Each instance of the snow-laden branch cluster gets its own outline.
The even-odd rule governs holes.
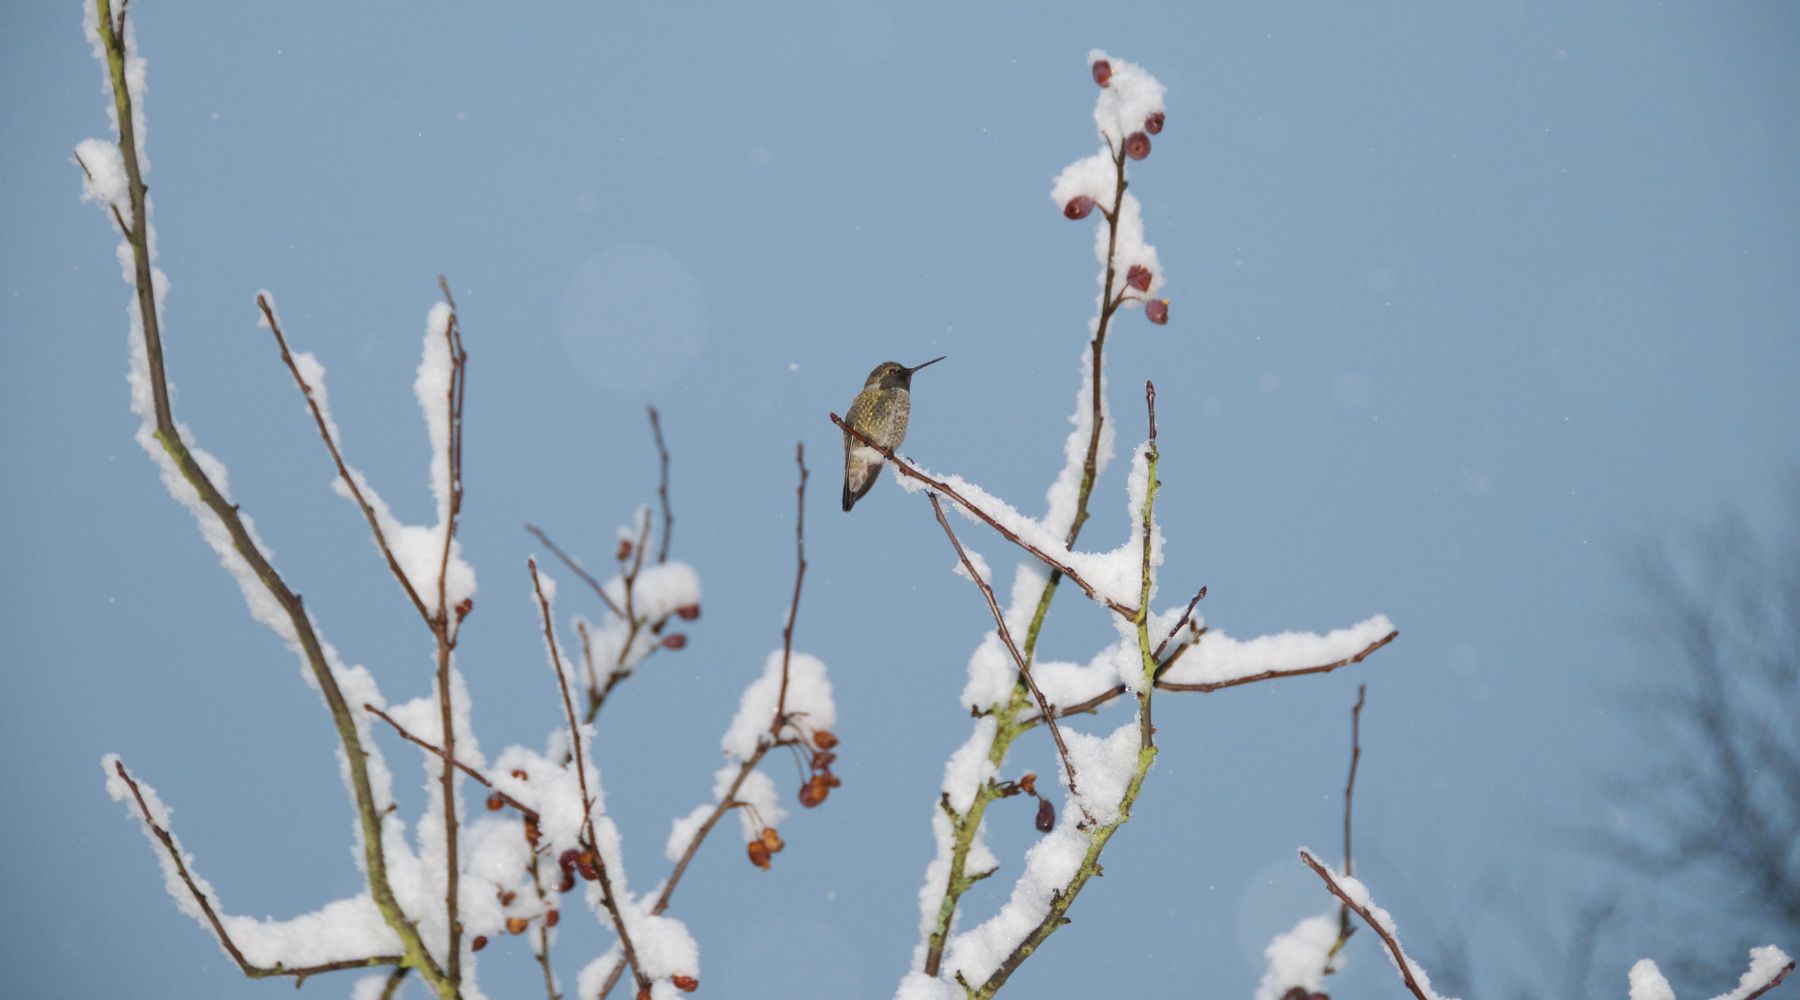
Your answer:
[[[1102,149],[1069,165],[1052,182],[1051,197],[1070,220],[1100,214],[1095,233],[1099,294],[1060,470],[1048,490],[1045,515],[1033,518],[961,476],[932,474],[838,422],[847,435],[886,458],[905,489],[926,492],[957,555],[956,574],[976,582],[996,622],[972,654],[961,700],[978,718],[970,737],[950,755],[931,825],[937,846],[920,892],[920,940],[900,997],[989,997],[1052,932],[1097,867],[1098,853],[1126,820],[1157,752],[1149,716],[1155,690],[1210,690],[1269,678],[1327,671],[1361,659],[1393,638],[1393,625],[1382,615],[1325,635],[1297,632],[1240,642],[1209,631],[1193,605],[1154,609],[1163,561],[1163,532],[1153,510],[1157,484],[1155,389],[1147,387],[1148,441],[1134,450],[1124,492],[1124,532],[1116,547],[1096,552],[1078,546],[1095,486],[1115,450],[1115,428],[1106,397],[1104,347],[1116,313],[1140,303],[1154,325],[1168,321],[1168,302],[1153,296],[1166,282],[1156,249],[1146,241],[1141,204],[1128,190],[1128,163],[1144,160],[1165,123],[1164,87],[1140,67],[1095,50],[1088,60],[1100,93],[1093,113]],[[1037,821],[1045,836],[1028,852],[1011,892],[992,917],[960,930],[963,896],[1001,867],[984,837],[987,806],[1025,792],[1041,801]],[[1116,635],[1084,664],[1037,658],[1038,637],[1053,596],[1065,578],[1110,612]],[[1014,739],[1041,724],[1056,742],[1064,791],[1060,821],[1030,775],[1008,780],[1004,767]],[[989,559],[965,545],[942,518],[939,497],[1025,552],[1003,601],[997,595]],[[1103,735],[1066,729],[1057,721],[1126,698],[1137,702],[1134,716]]]
[[[168,284],[155,262],[142,148],[144,71],[124,9],[94,0],[85,23],[112,92],[116,141],[83,140],[74,157],[83,172],[83,199],[100,202],[121,234],[119,261],[132,289],[130,382],[140,439],[173,496],[192,511],[206,540],[239,584],[254,618],[275,630],[299,656],[337,731],[341,770],[353,801],[364,891],[300,916],[277,920],[230,915],[170,828],[170,810],[112,754],[103,759],[109,793],[138,820],[160,859],[168,890],[180,908],[201,923],[246,975],[307,977],[341,969],[386,968],[355,986],[357,997],[389,997],[409,973],[440,997],[482,997],[475,959],[493,937],[527,935],[552,1000],[560,996],[550,954],[564,894],[587,882],[582,899],[619,944],[589,964],[579,980],[585,997],[603,992],[629,964],[638,996],[665,998],[698,988],[698,946],[681,922],[664,914],[670,895],[708,829],[728,809],[739,809],[764,857],[781,847],[773,785],[754,766],[773,747],[804,747],[812,773],[801,801],[814,806],[839,782],[832,772],[835,714],[822,662],[792,650],[799,578],[780,649],[745,696],[744,722],[726,737],[734,757],[704,829],[686,829],[676,871],[650,892],[632,893],[618,827],[609,813],[592,745],[593,721],[607,693],[657,649],[681,649],[686,637],[666,626],[699,617],[700,583],[692,567],[669,559],[669,456],[654,409],[650,415],[661,467],[662,539],[654,563],[646,564],[652,520],[647,506],[621,538],[618,573],[602,584],[539,532],[540,539],[591,586],[607,611],[597,626],[577,618],[582,659],[567,654],[553,623],[554,582],[530,564],[537,614],[566,720],[540,752],[513,745],[489,762],[475,737],[467,685],[453,663],[457,638],[474,605],[475,572],[461,556],[463,382],[468,361],[450,288],[429,312],[413,390],[426,422],[435,524],[405,524],[345,453],[344,434],[331,413],[323,363],[308,352],[292,349],[270,292],[254,299],[336,470],[332,488],[359,508],[375,547],[434,638],[437,668],[419,698],[390,704],[368,669],[344,664],[278,570],[248,516],[231,500],[225,465],[192,444],[193,434],[175,419],[163,358],[161,302]],[[399,815],[391,774],[375,739],[376,722],[423,752],[425,807],[411,829]],[[487,787],[486,815],[468,818],[460,785],[468,779]],[[584,711],[571,692],[586,690]]]

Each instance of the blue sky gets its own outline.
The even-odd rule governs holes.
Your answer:
[[[883,483],[847,517],[836,509],[836,411],[877,361],[951,357],[918,376],[908,453],[1034,509],[1056,469],[1093,297],[1090,228],[1064,220],[1045,195],[1057,170],[1095,147],[1085,52],[1097,45],[1143,65],[1168,85],[1169,125],[1132,180],[1171,283],[1168,327],[1126,316],[1109,357],[1123,450],[1142,433],[1134,386],[1157,379],[1168,556],[1165,596],[1206,583],[1208,621],[1236,635],[1336,627],[1386,612],[1403,634],[1367,664],[1328,676],[1164,702],[1163,752],[1143,800],[1064,930],[1014,980],[1020,996],[1247,996],[1267,937],[1327,903],[1293,848],[1335,845],[1350,701],[1368,683],[1357,864],[1425,964],[1466,945],[1482,996],[1543,980],[1530,941],[1629,879],[1580,850],[1574,830],[1610,822],[1606,782],[1643,762],[1618,697],[1644,668],[1626,624],[1638,601],[1624,554],[1731,509],[1772,524],[1800,448],[1799,14],[1787,4],[986,5],[452,5],[132,6],[149,71],[149,144],[177,413],[232,470],[234,491],[337,646],[402,698],[425,690],[430,649],[366,541],[251,304],[257,288],[275,292],[291,338],[324,361],[348,449],[404,517],[425,518],[427,450],[409,386],[438,273],[456,289],[470,353],[465,549],[482,583],[461,653],[485,747],[540,743],[558,713],[527,596],[528,519],[596,562],[656,480],[643,406],[659,405],[674,456],[675,553],[700,569],[707,599],[687,650],[659,657],[602,716],[599,757],[638,883],[660,878],[666,822],[706,797],[719,733],[778,635],[791,573],[792,443],[811,456],[810,575],[796,643],[829,663],[838,694],[844,786],[823,809],[789,819],[775,872],[752,871],[727,839],[708,846],[677,906],[701,943],[705,996],[888,996],[910,957],[940,761],[967,733],[955,696],[988,616],[920,499]],[[10,640],[0,748],[7,756],[2,964],[26,995],[266,996],[291,986],[246,982],[164,895],[148,845],[102,790],[99,755],[119,751],[175,808],[176,829],[234,912],[287,916],[356,890],[350,822],[326,718],[276,638],[258,626],[134,443],[125,387],[125,305],[108,224],[80,195],[73,144],[106,131],[104,96],[72,2],[10,8],[0,38],[0,327],[8,344],[1,621]],[[1694,941],[1735,962],[1754,929],[1680,926],[1649,905],[1597,946],[1596,966],[1621,993],[1630,960]],[[1084,660],[1112,634],[1102,614],[1067,600],[1047,633],[1047,655]],[[1392,974],[1364,935],[1340,990],[1392,996]],[[484,954],[483,980],[497,996],[536,973],[514,944]],[[1122,538],[1123,475],[1101,483],[1090,544]],[[993,815],[1003,862],[1036,836],[1022,807]],[[1681,902],[1724,905],[1745,887],[1700,878]],[[562,948],[568,980],[597,937],[571,927]],[[1033,744],[1016,765],[1049,771],[1049,749]],[[402,789],[421,774],[390,747]],[[998,567],[1000,542],[963,532]]]

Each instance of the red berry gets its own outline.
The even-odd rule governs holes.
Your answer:
[[[633,551],[633,545],[631,541],[627,539],[621,539],[617,550],[615,554],[615,559],[622,562],[630,558]]]
[[[686,604],[677,608],[675,612],[677,616],[683,620],[691,621],[700,617],[701,610],[699,604]]]
[[[815,732],[812,739],[815,746],[822,750],[831,750],[840,742],[832,731],[822,729]]]
[[[1055,809],[1051,802],[1047,799],[1040,798],[1034,825],[1040,832],[1047,833],[1055,827]]]
[[[1165,116],[1163,112],[1157,111],[1149,115],[1146,119],[1144,125],[1144,130],[1152,135],[1159,134],[1163,129],[1165,122]]]
[[[502,797],[499,793],[489,794],[486,800],[486,808],[490,811],[500,811],[504,806],[504,801]]]
[[[1150,322],[1157,325],[1165,325],[1168,321],[1168,315],[1169,303],[1167,299],[1155,299],[1145,303],[1145,313]]]
[[[661,645],[666,648],[673,650],[679,650],[684,648],[687,643],[687,638],[684,634],[678,633],[671,633],[662,637]]]
[[[1094,200],[1086,194],[1077,196],[1066,203],[1063,210],[1065,217],[1072,220],[1078,220],[1087,217],[1095,206]]]
[[[549,909],[545,915],[545,923],[546,927],[556,927],[560,920],[560,911],[556,909]]]
[[[1151,150],[1150,139],[1142,132],[1134,132],[1126,138],[1125,145],[1126,154],[1133,160],[1142,160],[1148,156]]]
[[[1141,264],[1132,264],[1128,270],[1125,282],[1131,287],[1141,291],[1148,291],[1152,279],[1151,272]]]
[[[486,947],[488,940],[485,935],[477,935],[471,940],[470,947],[472,952],[478,952]]]
[[[1108,60],[1098,60],[1092,64],[1092,73],[1094,81],[1101,87],[1107,87],[1112,75],[1112,68]]]
[[[686,993],[691,993],[696,991],[699,987],[699,983],[696,977],[684,975],[676,975],[671,978],[672,984],[678,989]]]
[[[565,873],[571,873],[577,865],[581,852],[573,847],[561,852],[558,858],[558,864],[561,871]]]

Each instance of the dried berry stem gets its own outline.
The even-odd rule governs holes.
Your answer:
[[[587,842],[585,846],[593,851],[602,891],[602,901],[612,920],[623,951],[640,991],[649,990],[650,982],[641,969],[634,944],[614,893],[605,859],[599,849],[592,816],[593,797],[587,780],[581,730],[569,689],[567,677],[556,640],[549,602],[543,591],[535,560],[527,560],[536,598],[539,603],[545,639],[556,674],[571,737],[572,754],[583,799],[583,821]]]

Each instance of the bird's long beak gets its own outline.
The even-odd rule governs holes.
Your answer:
[[[939,361],[945,360],[948,356],[940,356],[918,365],[909,368],[905,370],[909,376],[918,371]]]

